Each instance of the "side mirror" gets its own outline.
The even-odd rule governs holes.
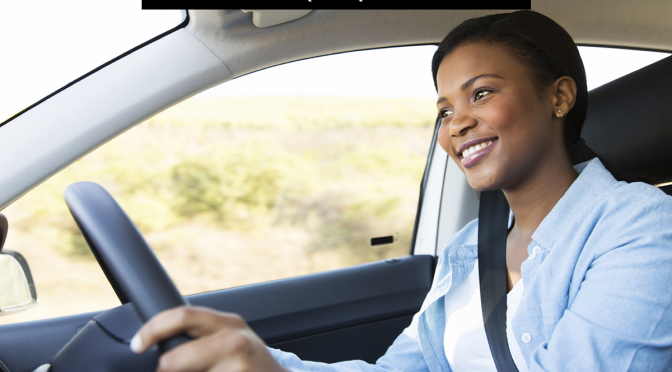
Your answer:
[[[8,250],[2,251],[7,232],[8,225],[5,216],[0,213],[0,315],[7,315],[14,312],[25,310],[37,304],[37,296],[32,276],[26,260],[20,253]]]
[[[28,309],[37,304],[37,296],[33,280],[27,263],[23,256],[19,253],[14,251],[7,250],[0,253],[0,316]]]

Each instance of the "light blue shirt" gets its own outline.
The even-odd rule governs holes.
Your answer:
[[[512,323],[514,333],[530,371],[672,371],[672,198],[649,184],[617,182],[597,158],[574,167],[580,175],[536,230],[528,247],[529,258],[522,263],[521,272],[525,286],[523,296]],[[450,239],[439,259],[432,287],[410,327],[405,330],[374,366],[358,360],[329,364],[302,361],[292,354],[270,349],[275,358],[285,367],[294,371],[391,371],[408,372],[419,371],[450,372],[444,350],[445,316],[443,297],[474,268],[477,258],[477,220],[473,220]]]

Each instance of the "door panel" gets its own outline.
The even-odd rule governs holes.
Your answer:
[[[403,329],[411,323],[413,315],[404,316],[326,332],[268,345],[274,348],[294,353],[303,360],[321,361],[327,363],[332,363],[347,360],[363,360],[369,363],[374,363],[379,357],[383,355]]]
[[[360,265],[338,270],[189,296],[188,300],[193,304],[241,314],[255,331],[271,346],[295,353],[304,359],[329,362],[353,359],[361,359],[372,362],[384,353],[394,339],[410,322],[413,314],[418,311],[431,285],[435,262],[434,256],[418,255]],[[101,314],[91,313],[39,321],[0,326],[0,359],[14,372],[29,372],[41,364],[48,363],[70,338],[95,316],[96,323],[117,343],[127,342],[141,324],[129,303]],[[114,358],[132,358],[130,350],[125,347],[105,349],[116,354]],[[83,348],[68,345],[73,353],[84,352]],[[100,350],[93,345],[94,353]]]

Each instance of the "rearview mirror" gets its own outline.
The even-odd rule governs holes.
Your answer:
[[[0,316],[28,309],[37,304],[37,296],[32,276],[26,261],[20,253],[14,251],[6,250],[0,253]]]

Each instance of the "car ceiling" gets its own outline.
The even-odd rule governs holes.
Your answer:
[[[448,32],[465,19],[508,10],[316,10],[297,20],[266,28],[258,28],[252,24],[252,14],[236,10],[189,10],[190,19],[187,29],[217,55],[235,77],[260,69],[294,60],[347,51],[390,46],[439,43]],[[655,50],[672,51],[672,3],[668,0],[633,1],[629,0],[609,0],[589,1],[581,0],[549,1],[532,1],[532,9],[548,16],[563,25],[578,44],[627,47]]]

